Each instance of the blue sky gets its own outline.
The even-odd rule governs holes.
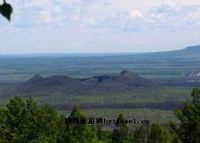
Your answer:
[[[29,53],[90,53],[129,52],[147,52],[172,50],[184,48],[188,46],[200,44],[200,0],[6,0],[13,4],[14,10],[11,23],[7,22],[3,17],[0,17],[0,54]]]

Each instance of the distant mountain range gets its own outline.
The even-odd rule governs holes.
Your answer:
[[[188,47],[182,50],[182,51],[186,52],[199,53],[200,51],[200,45],[196,45],[198,46],[194,46]]]
[[[73,78],[63,75],[57,75],[44,78],[39,75],[36,75],[29,80],[21,84],[15,89],[15,93],[26,95],[37,95],[35,96],[42,95],[54,95],[57,93],[63,93],[67,95],[83,95],[100,94],[121,93],[125,93],[136,90],[138,88],[144,87],[149,88],[153,88],[158,85],[153,82],[150,80],[145,79],[141,77],[135,73],[128,70],[123,70],[120,74],[112,75],[108,75],[96,76],[88,78],[80,78],[82,79]]]
[[[143,59],[148,58],[155,59],[159,59],[159,58],[164,60],[168,59],[170,60],[174,59],[181,60],[189,60],[193,59],[193,60],[197,59],[200,60],[200,45],[198,46],[193,46],[189,47],[179,50],[170,51],[162,52],[157,52],[141,54],[135,56],[135,57],[139,57]]]

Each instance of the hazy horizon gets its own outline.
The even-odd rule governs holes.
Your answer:
[[[107,52],[103,53],[99,52],[94,53],[92,52],[86,52],[88,53],[84,52],[74,53],[61,52],[59,53],[51,52],[39,53],[41,52],[29,53],[0,53],[0,56],[47,56],[56,55],[60,56],[64,55],[71,56],[102,56],[119,55],[134,55],[141,54],[152,53],[163,52],[167,52],[179,50],[183,50],[184,49],[188,47],[186,47],[184,48],[174,50],[170,50],[156,51],[151,51],[147,52],[149,51],[144,52],[146,51],[140,52],[130,52],[132,51],[128,52]],[[194,46],[196,46],[195,44]],[[187,46],[189,47],[191,46]]]

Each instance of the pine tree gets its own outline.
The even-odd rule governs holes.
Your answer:
[[[115,125],[116,125],[116,129],[113,130],[112,137],[112,143],[128,143],[129,141],[129,133],[127,125],[126,126],[125,120],[122,114],[121,113],[117,119],[117,121]]]
[[[192,97],[192,101],[187,101],[184,105],[182,110],[179,110],[175,112],[175,114],[179,120],[180,121],[180,125],[179,126],[177,130],[176,128],[176,131],[183,143],[200,143],[200,89],[194,89],[191,95]]]
[[[151,125],[150,133],[149,138],[149,139],[148,143],[172,143],[172,138],[170,134],[167,129],[160,127],[160,126],[159,124],[155,124],[155,123]]]
[[[9,104],[7,105],[7,109],[4,111],[3,116],[4,124],[1,128],[0,133],[0,138],[2,138],[7,142],[12,143],[33,142],[37,142],[37,141],[45,138],[46,139],[48,143],[54,143],[57,135],[57,128],[56,123],[57,117],[57,113],[52,109],[46,105],[40,106],[37,105],[35,101],[31,98],[30,98],[25,101],[21,98],[20,97],[16,97],[12,99],[11,99]]]
[[[70,116],[65,120],[67,120],[64,131],[62,134],[63,136],[61,138],[60,142],[65,143],[98,143],[101,141],[98,141],[96,134],[96,133],[93,127],[87,124],[87,119],[85,114],[81,112],[79,107],[75,106],[71,112]]]
[[[142,125],[136,128],[136,130],[134,132],[134,142],[139,143],[147,143],[149,138],[150,126],[149,124],[144,124],[146,125]]]

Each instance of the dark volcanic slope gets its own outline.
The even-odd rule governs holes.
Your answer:
[[[156,85],[151,81],[143,78],[134,73],[127,70],[123,70],[120,74],[115,75],[111,75],[95,76],[90,78],[80,79],[71,78],[67,76],[59,75],[44,78],[39,75],[35,75],[34,77],[27,81],[22,84],[16,88],[15,93],[20,94],[33,95],[37,96],[44,95],[53,95],[57,94],[76,95],[83,95],[100,94],[113,93],[126,92],[133,91],[138,88],[141,87],[153,87]]]

